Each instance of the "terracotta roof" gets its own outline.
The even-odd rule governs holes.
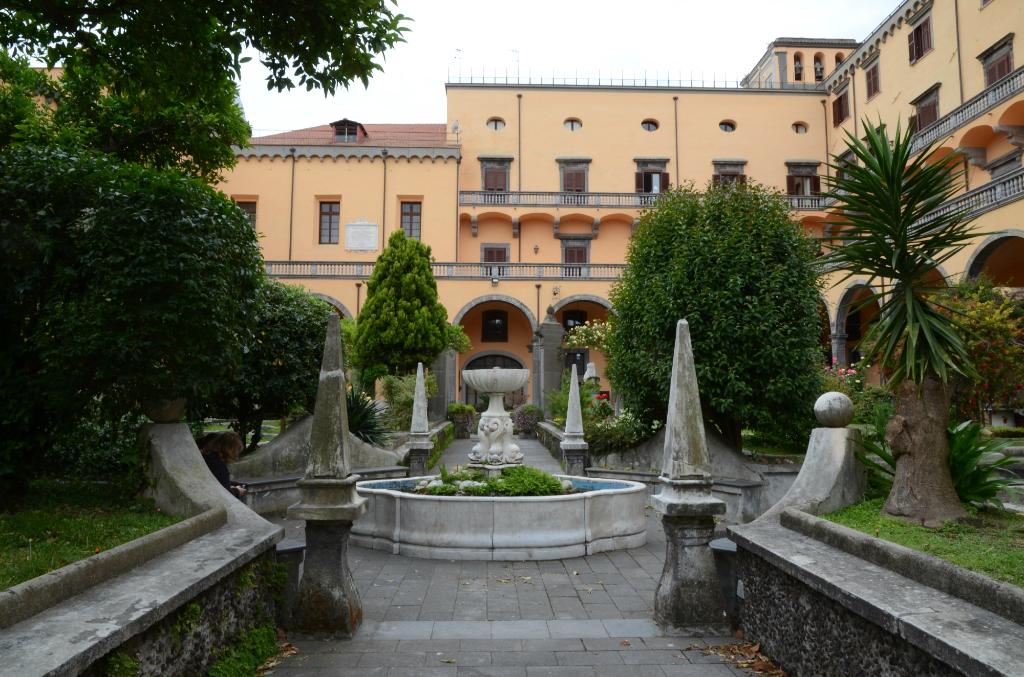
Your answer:
[[[328,124],[302,129],[262,136],[255,136],[250,139],[251,144],[280,145],[284,144],[309,145],[364,146],[425,147],[456,145],[447,140],[446,124],[364,124],[366,136],[358,142],[338,143],[334,141],[334,128]]]

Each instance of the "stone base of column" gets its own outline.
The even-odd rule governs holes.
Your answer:
[[[664,515],[662,519],[666,537],[666,559],[661,579],[657,588],[654,603],[654,621],[660,625],[678,627],[701,626],[723,626],[727,623],[725,602],[720,587],[712,549],[708,546],[714,535],[715,522],[713,516],[670,516]]]
[[[565,463],[565,474],[573,476],[585,476],[588,458],[586,451],[580,452],[577,451],[563,450],[563,455]]]
[[[327,634],[350,639],[358,629],[363,619],[363,612],[360,598],[347,562],[347,549],[352,525],[351,521],[306,521],[306,547],[302,578],[300,582],[296,603],[292,613],[291,629],[310,634]]]
[[[408,477],[417,477],[427,475],[429,471],[427,467],[430,455],[433,450],[433,444],[425,447],[415,446],[411,445],[408,452],[409,468]]]

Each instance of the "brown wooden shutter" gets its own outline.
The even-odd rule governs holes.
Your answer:
[[[840,106],[841,100],[837,97],[832,103],[832,112],[833,126],[837,127],[841,124],[842,120],[840,116]]]
[[[811,179],[811,191],[813,195],[818,195],[821,191],[821,184],[819,176],[813,176]]]
[[[923,20],[919,26],[921,33],[919,41],[919,55],[922,56],[932,48],[930,24],[930,18]]]
[[[791,196],[796,194],[796,178],[791,175],[787,175],[786,180],[787,194]]]
[[[747,178],[745,174],[740,174],[736,176],[736,182],[740,184],[746,184],[747,180]]]
[[[670,181],[670,174],[667,172],[660,172],[660,183],[661,181],[660,190],[663,192],[669,189]]]
[[[916,115],[911,115],[908,120],[908,128],[912,133],[916,133],[918,129],[918,120]]]
[[[917,58],[916,41],[915,37],[916,29],[911,29],[908,34],[908,46],[909,58],[910,62],[914,62]]]
[[[713,174],[712,179],[712,184],[715,186],[721,186],[722,184],[721,175],[716,173],[717,174]]]
[[[635,192],[644,192],[644,176],[643,172],[635,172]]]

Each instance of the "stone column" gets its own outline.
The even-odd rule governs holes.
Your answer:
[[[539,406],[544,407],[544,401],[547,393],[561,387],[562,361],[562,343],[564,335],[564,328],[555,318],[553,308],[549,307],[547,314],[538,331],[541,351],[538,359],[535,347],[535,363],[539,362],[539,370],[535,369],[534,374],[535,379],[540,376],[541,389]]]
[[[357,495],[356,486],[359,476],[350,473],[345,375],[338,316],[330,314],[310,437],[310,449],[305,476],[297,484],[301,492],[300,502],[288,508],[288,518],[306,520],[306,542],[305,561],[292,620],[292,628],[306,633],[326,633],[351,638],[363,620],[361,603],[347,563],[347,545],[353,521],[366,512],[366,499]]]
[[[711,495],[712,482],[710,458],[706,440],[688,326],[684,319],[677,324],[671,380],[660,492],[652,501],[661,514],[666,537],[666,560],[655,598],[654,619],[659,625],[681,627],[705,625],[722,625],[726,622],[725,605],[715,567],[713,553],[709,545],[714,535],[715,515],[725,514],[725,503]]]
[[[584,438],[582,412],[577,374],[577,368],[574,363],[571,367],[571,380],[567,414],[563,438],[560,445],[565,465],[566,474],[576,476],[584,476],[588,461],[588,445]]]
[[[425,390],[425,384],[423,364],[418,362],[411,424],[410,429],[409,454],[409,476],[414,477],[426,475],[428,471],[427,465],[429,457],[433,449],[433,444],[429,432],[429,424],[427,416],[428,405]]]

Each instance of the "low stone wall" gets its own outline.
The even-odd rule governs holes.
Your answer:
[[[535,430],[535,435],[538,442],[548,450],[554,458],[558,460],[564,467],[564,459],[559,445],[563,438],[563,431],[551,421],[539,421]]]
[[[82,674],[92,677],[109,677],[113,675],[132,675],[136,677],[189,677],[205,674],[216,661],[221,650],[246,631],[263,626],[274,625],[276,607],[283,592],[286,577],[274,562],[274,553],[270,550],[181,606],[176,612],[137,635],[97,662]]]
[[[737,592],[741,600],[738,620],[748,640],[759,644],[789,675],[884,675],[914,677],[925,675],[1020,675],[1024,659],[1024,593],[1015,588],[921,553],[838,526],[803,512],[787,509],[776,518],[728,528],[730,536],[737,546]]]

